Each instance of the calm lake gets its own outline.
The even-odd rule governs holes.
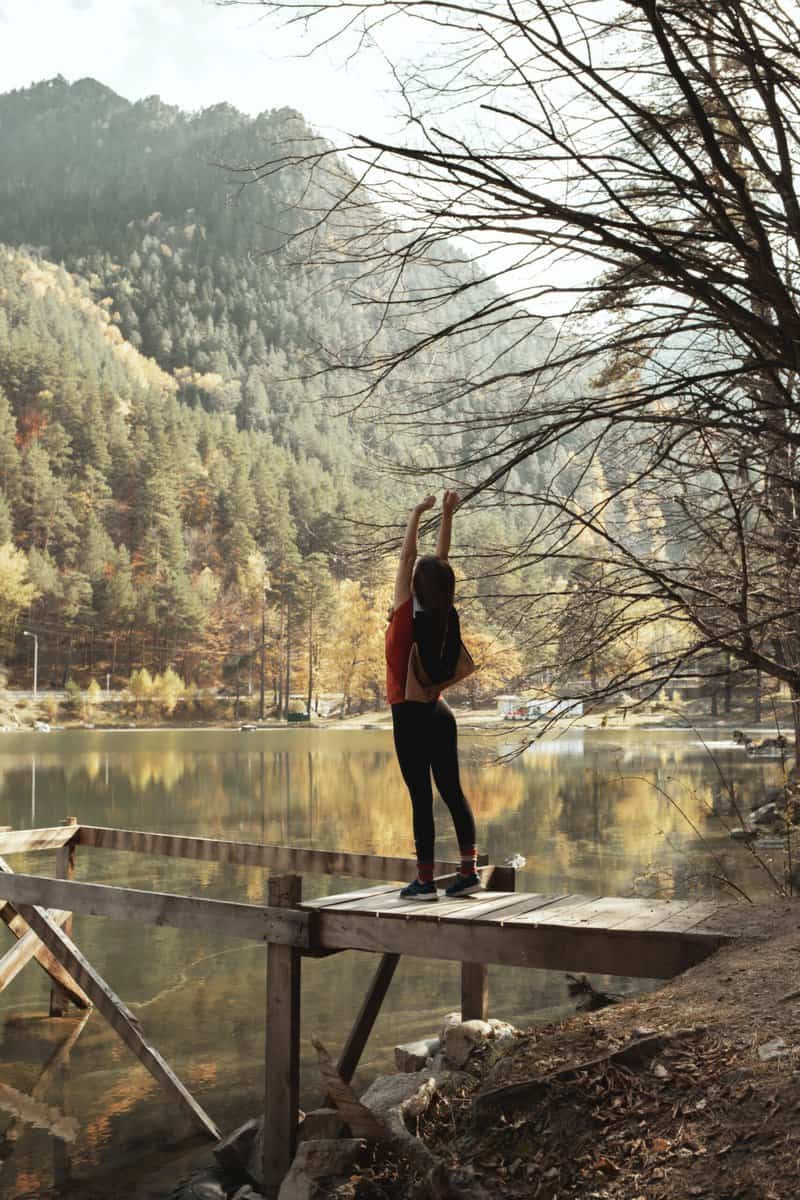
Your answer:
[[[292,730],[251,733],[220,731],[85,731],[0,735],[0,824],[21,828],[54,825],[71,813],[86,824],[411,856],[409,805],[387,731]],[[722,869],[753,895],[766,888],[762,874],[750,868],[748,852],[728,838],[724,827],[739,824],[728,805],[723,779],[734,783],[745,811],[757,804],[765,786],[779,781],[780,764],[751,762],[719,730],[703,736],[693,732],[571,732],[502,762],[514,745],[491,734],[462,735],[463,782],[478,818],[480,847],[499,863],[519,852],[528,862],[517,878],[520,890],[626,895],[701,896],[729,894],[708,878]],[[78,945],[141,1021],[142,1029],[225,1132],[256,1112],[262,1100],[265,949],[208,935],[76,916],[73,936]],[[0,1197],[167,1195],[184,1168],[188,1149],[202,1162],[209,1150],[96,1012],[74,1047],[68,1067],[56,1074],[42,1100],[76,1117],[80,1133],[68,1151],[45,1131],[19,1124],[0,1146]],[[393,1045],[437,1031],[441,1016],[459,1005],[458,965],[403,959],[355,1081],[363,1083],[392,1064]],[[75,878],[229,899],[262,901],[266,880],[255,870],[80,848]],[[303,1103],[314,1108],[321,1097],[309,1037],[314,1031],[336,1056],[349,1029],[376,961],[372,956],[349,953],[303,964]],[[32,963],[0,997],[0,1082],[30,1095],[44,1066],[75,1023],[46,1019],[49,986],[42,971]],[[491,968],[491,1014],[524,1026],[570,1008],[563,974]],[[53,873],[54,855],[45,853],[12,858],[18,871]],[[305,877],[306,897],[357,886],[357,881]],[[446,810],[440,805],[438,855],[452,858],[456,849]],[[642,982],[612,981],[615,990],[642,988]],[[13,1121],[12,1114],[0,1105],[0,1131]],[[709,848],[723,860],[709,868]]]

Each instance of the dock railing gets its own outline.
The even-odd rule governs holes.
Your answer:
[[[155,1048],[143,1036],[139,1022],[72,940],[72,914],[109,917],[260,941],[267,945],[263,1171],[265,1187],[279,1186],[293,1158],[298,1118],[300,1038],[300,983],[302,958],[326,956],[346,948],[323,949],[317,935],[318,912],[301,907],[303,874],[327,874],[395,884],[414,875],[415,859],[176,835],[83,825],[70,816],[62,825],[48,828],[0,831],[0,918],[17,940],[0,960],[0,992],[6,988],[30,960],[36,961],[51,978],[50,1015],[65,1016],[72,1006],[84,1011],[94,1006],[140,1061],[204,1133],[217,1140],[221,1131]],[[81,846],[258,868],[268,872],[266,904],[259,905],[74,880],[76,852]],[[383,954],[338,1061],[339,1074],[348,1082],[352,1079],[399,960],[399,954]],[[463,1019],[488,1016],[488,973],[485,963],[461,962],[461,1009]],[[17,873],[5,862],[5,855],[56,850],[56,877]],[[513,892],[516,872],[511,867],[492,867],[483,855],[478,870],[490,887]],[[446,885],[459,869],[459,862],[438,861],[434,868],[439,885]]]

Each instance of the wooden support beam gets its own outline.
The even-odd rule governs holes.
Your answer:
[[[87,914],[195,930],[312,949],[311,924],[317,914],[230,902],[26,875],[13,873],[0,875],[0,897],[11,901],[15,907],[35,904]]]
[[[139,1030],[137,1020],[75,945],[58,927],[44,910],[36,906],[20,905],[20,914],[65,969],[79,984],[93,1003],[142,1064],[153,1076],[178,1102],[194,1123],[213,1139],[219,1140],[221,1134],[215,1124],[191,1095],[159,1053],[146,1042]],[[82,885],[53,881],[67,887],[78,887]],[[5,865],[0,857],[0,868]]]
[[[318,943],[322,949],[346,948],[467,962],[475,961],[510,966],[600,973],[642,978],[671,978],[705,958],[721,945],[733,939],[733,935],[720,932],[669,932],[613,929],[607,931],[553,923],[521,925],[509,920],[499,932],[497,925],[466,921],[462,926],[456,920],[441,924],[434,921],[346,912],[333,908],[318,911]]]
[[[461,1017],[462,1021],[474,1019],[487,1020],[489,1011],[488,966],[484,963],[462,962],[461,967]]]
[[[462,1021],[474,1019],[487,1020],[489,1015],[489,990],[488,967],[486,963],[472,962],[461,962],[461,1013]],[[491,866],[486,883],[487,890],[514,893],[516,886],[516,871],[513,867],[503,866]]]
[[[394,882],[404,880],[416,872],[416,860],[412,859],[335,851],[319,850],[195,837],[187,837],[101,827],[81,826],[79,832],[79,844],[93,847],[225,863],[292,873],[318,873]],[[446,874],[459,869],[460,863],[441,861],[435,864],[436,874]],[[487,855],[479,857],[479,866],[488,863]]]
[[[295,947],[270,943],[267,949],[267,973],[264,1128],[263,1141],[263,1176],[266,1189],[279,1187],[291,1164],[295,1149],[299,1102],[300,987],[301,977],[301,954]],[[268,885],[268,902],[270,907],[286,908],[300,904],[302,880],[298,875],[269,878]]]
[[[46,973],[67,992],[75,1005],[82,1009],[91,1008],[91,1001],[70,976],[44,944],[34,934],[35,942],[32,938],[27,944],[30,954],[20,965],[19,970],[32,956]],[[0,918],[16,938],[23,939],[29,932],[28,925],[11,903],[0,903]],[[9,876],[17,878],[8,864],[0,856],[0,895],[2,895],[2,882]]]
[[[56,874],[57,878],[70,880],[74,879],[76,838],[73,837],[56,851]],[[50,1015],[54,1017],[63,1017],[68,1015],[70,997],[68,992],[55,982],[51,988],[50,1003]],[[65,934],[71,938],[73,930],[72,914],[70,912],[63,926]],[[64,825],[73,829],[76,834],[77,819],[74,815],[65,820]]]
[[[25,852],[57,849],[62,846],[74,836],[75,830],[64,826],[28,830],[16,830],[0,833],[0,855]]]
[[[38,951],[46,951],[37,935],[27,927],[21,917],[16,914],[17,927],[20,931],[25,928],[16,944],[0,958],[0,992],[5,990],[32,958],[36,957]],[[50,910],[49,915],[60,927],[64,926],[70,915],[67,911]],[[54,961],[56,966],[61,966]]]
[[[384,954],[376,970],[359,1012],[337,1064],[337,1072],[345,1083],[350,1083],[357,1068],[359,1061],[395,972],[400,956],[396,954]]]

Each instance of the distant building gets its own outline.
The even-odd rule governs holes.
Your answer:
[[[496,697],[498,717],[508,720],[533,720],[543,717],[551,718],[560,716],[573,717],[583,715],[583,702],[569,699],[527,699],[517,695],[504,694]]]

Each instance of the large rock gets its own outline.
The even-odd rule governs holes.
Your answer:
[[[353,1165],[364,1151],[365,1142],[355,1139],[339,1139],[335,1140],[311,1140],[301,1143],[290,1168],[279,1189],[278,1200],[321,1200],[330,1193],[330,1186],[320,1181],[349,1176]]]
[[[443,1052],[447,1063],[459,1068],[465,1065],[474,1051],[493,1036],[492,1025],[487,1021],[474,1019],[451,1025],[445,1029],[443,1040]]]
[[[361,1097],[361,1102],[377,1116],[388,1121],[393,1113],[397,1113],[404,1119],[417,1117],[427,1109],[436,1090],[436,1078],[428,1071],[420,1073],[391,1075],[377,1077]]]
[[[297,1143],[313,1140],[334,1140],[339,1138],[345,1133],[346,1125],[338,1110],[334,1108],[320,1108],[307,1113],[297,1129]]]
[[[404,1073],[416,1072],[425,1068],[429,1060],[439,1051],[441,1043],[439,1038],[431,1038],[396,1046],[394,1050],[395,1064],[398,1071]]]

